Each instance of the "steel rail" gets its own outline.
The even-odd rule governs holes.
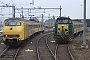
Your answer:
[[[54,54],[50,48],[47,41],[50,36],[48,36],[46,40],[46,45],[53,57],[55,58]]]
[[[68,54],[69,52],[70,58],[71,60],[75,60],[70,50],[69,46],[67,46]]]
[[[6,47],[0,55],[1,58],[2,56],[9,48],[10,47]]]
[[[49,46],[47,41],[50,36],[53,36],[51,35],[47,37],[46,41],[46,45],[52,55],[54,59],[54,60],[58,60],[56,56],[57,55],[56,52],[57,54],[58,43],[55,48],[55,52],[52,52],[52,51]]]
[[[17,54],[18,54],[21,47],[19,47],[16,52],[14,56],[13,60],[16,60]]]
[[[38,60],[41,60],[39,50],[39,43],[40,39],[44,37],[49,34],[51,33],[48,33],[38,39],[36,44],[37,44],[36,48],[37,56]]]
[[[57,51],[59,44],[57,44],[55,50],[55,60],[59,60],[57,58]]]

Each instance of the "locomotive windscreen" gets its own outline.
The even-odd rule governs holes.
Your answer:
[[[7,21],[6,23],[5,21],[5,26],[20,26],[21,24],[21,22],[11,21]]]
[[[57,18],[56,22],[61,23],[72,23],[72,22],[70,18],[59,17],[61,18]]]

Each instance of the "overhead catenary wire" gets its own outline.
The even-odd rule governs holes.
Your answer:
[[[4,3],[0,1],[2,4],[6,4]]]
[[[14,4],[14,6],[16,7],[17,9],[17,7],[13,0],[10,1]]]

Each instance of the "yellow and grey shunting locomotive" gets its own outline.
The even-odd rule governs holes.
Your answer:
[[[80,34],[82,31],[83,33],[83,23],[81,22],[74,22],[68,17],[58,17],[55,23],[54,33],[54,37],[53,37],[57,44],[58,43],[68,43],[68,42],[73,40],[71,39],[75,36],[73,35]]]

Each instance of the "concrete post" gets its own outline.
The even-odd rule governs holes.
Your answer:
[[[88,48],[88,45],[86,43],[86,0],[84,0],[84,25],[83,38],[83,42],[81,46],[83,48]]]

